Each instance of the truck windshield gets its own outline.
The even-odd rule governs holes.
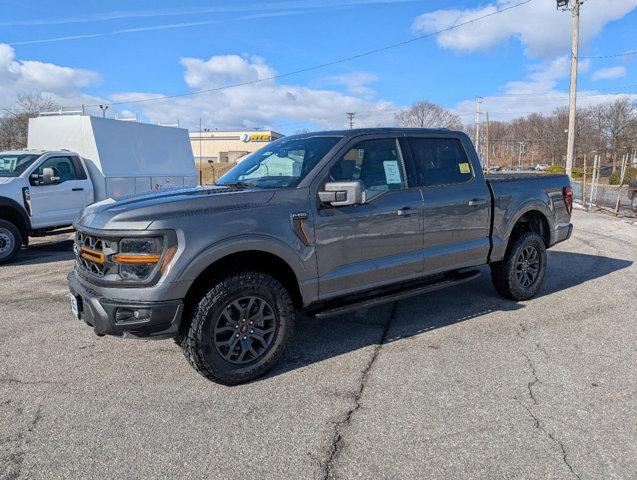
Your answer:
[[[302,138],[280,139],[255,152],[230,170],[217,181],[215,185],[229,185],[248,188],[252,187],[261,188],[292,188],[297,186],[301,181],[312,169],[342,137],[334,136],[315,136]]]
[[[41,156],[37,154],[0,154],[0,177],[16,177],[23,173],[26,169],[38,159]]]

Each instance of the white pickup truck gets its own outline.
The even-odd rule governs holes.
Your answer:
[[[39,117],[30,120],[27,150],[0,152],[0,264],[10,262],[28,242],[29,237],[66,232],[82,208],[96,201],[163,189],[195,186],[197,182],[195,167],[187,130],[178,128],[86,116]]]

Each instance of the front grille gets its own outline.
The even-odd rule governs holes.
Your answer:
[[[76,231],[74,250],[76,257],[76,266],[81,271],[99,277],[103,277],[112,272],[116,267],[109,259],[112,254],[117,252],[117,242],[81,232],[82,231]]]

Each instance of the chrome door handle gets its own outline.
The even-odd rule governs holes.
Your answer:
[[[487,205],[487,201],[483,199],[473,199],[467,202],[469,206],[482,206]]]
[[[410,216],[412,212],[414,209],[411,207],[404,207],[400,209],[395,213],[399,216],[403,216],[406,217]]]

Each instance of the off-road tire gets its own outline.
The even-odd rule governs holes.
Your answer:
[[[508,246],[504,257],[502,261],[496,262],[490,264],[492,282],[497,292],[502,296],[508,299],[517,300],[526,300],[534,297],[541,285],[545,274],[547,262],[546,249],[543,239],[537,233],[531,232],[525,232],[516,239]],[[522,285],[516,273],[516,265],[521,254],[528,246],[536,251],[539,259],[539,267],[537,276],[533,282],[527,286]]]
[[[633,211],[636,212],[637,212],[637,192],[634,192],[631,199],[631,206]]]
[[[22,236],[18,228],[14,224],[4,220],[0,220],[0,244],[7,247],[0,250],[0,265],[8,263],[14,259],[20,250],[23,242]]]
[[[244,383],[259,377],[269,371],[279,360],[292,333],[295,319],[295,312],[292,299],[288,291],[278,280],[264,273],[253,271],[248,271],[230,275],[217,282],[200,300],[194,310],[189,328],[177,341],[191,365],[203,376],[217,383],[228,385],[234,385]],[[240,366],[226,360],[218,350],[214,342],[215,325],[225,309],[235,300],[250,295],[261,297],[271,304],[276,320],[275,331],[269,346],[263,354],[252,362]]]

